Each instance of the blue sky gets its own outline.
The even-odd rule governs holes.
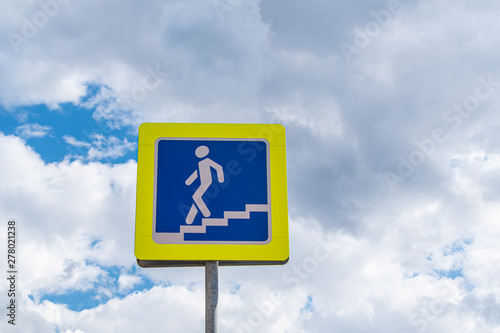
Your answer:
[[[39,104],[13,107],[1,109],[1,129],[4,134],[15,135],[25,139],[27,144],[33,148],[42,158],[46,163],[59,162],[67,158],[72,159],[85,156],[91,160],[100,160],[112,163],[122,163],[128,160],[137,158],[137,149],[136,145],[137,139],[136,129],[132,127],[126,127],[116,128],[96,119],[93,109],[84,105],[99,91],[99,87],[88,85],[87,94],[82,97],[79,104],[71,103],[62,103],[56,108],[51,108],[44,104]],[[94,157],[87,154],[92,147],[99,149],[102,154]],[[103,138],[116,138],[116,140],[109,142]],[[114,146],[123,148],[113,151]]]
[[[429,0],[311,1],[205,0],[179,1],[15,1],[0,0],[0,221],[0,243],[6,242],[8,218],[18,220],[19,248],[18,323],[14,328],[2,319],[0,331],[37,332],[202,332],[204,315],[204,276],[202,268],[141,269],[134,260],[134,239],[138,127],[142,122],[279,123],[286,127],[290,250],[290,261],[282,267],[220,267],[219,332],[427,332],[500,332],[500,247],[500,125],[499,6],[497,1]],[[0,301],[7,302],[5,281],[0,284]]]

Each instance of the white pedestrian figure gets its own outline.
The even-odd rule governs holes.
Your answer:
[[[198,164],[198,170],[195,170],[185,182],[186,185],[191,185],[195,179],[200,178],[200,186],[192,196],[194,202],[191,207],[186,219],[186,224],[192,224],[199,209],[204,217],[209,217],[211,213],[202,198],[203,195],[212,183],[212,177],[211,168],[215,169],[219,183],[224,183],[224,174],[221,166],[209,158],[204,158],[209,153],[209,148],[205,146],[200,146],[195,150],[195,154],[199,159],[203,158]]]

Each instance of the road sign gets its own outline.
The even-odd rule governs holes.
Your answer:
[[[260,124],[205,124],[143,123],[139,129],[139,140],[135,251],[140,266],[172,266],[205,265],[205,261],[219,261],[220,265],[253,264],[282,264],[288,260],[288,229],[285,130],[282,125]]]

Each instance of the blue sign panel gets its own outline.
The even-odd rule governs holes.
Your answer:
[[[264,139],[213,139],[159,138],[155,144],[155,192],[153,218],[153,238],[156,243],[163,244],[268,244],[271,240],[271,220],[269,150],[269,143]]]

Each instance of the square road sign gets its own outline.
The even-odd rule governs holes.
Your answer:
[[[287,199],[285,130],[282,125],[270,124],[191,124],[169,123],[143,123],[139,130],[135,252],[139,265],[148,267],[204,265],[205,261],[219,261],[221,265],[278,264],[287,263],[289,254]]]

